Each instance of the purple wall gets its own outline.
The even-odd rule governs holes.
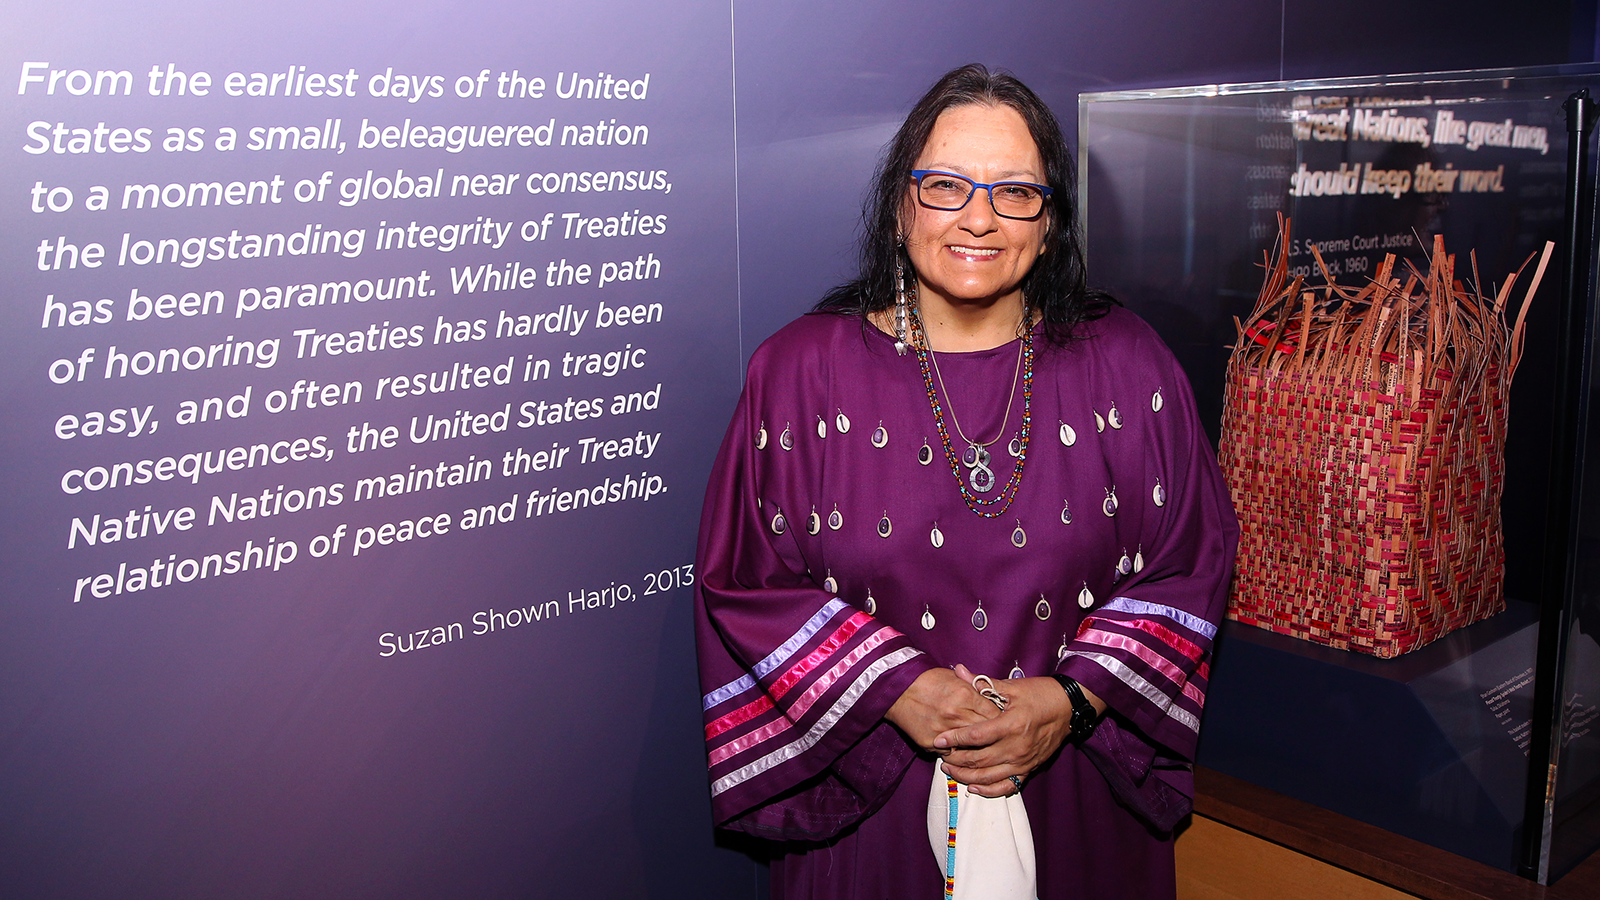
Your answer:
[[[644,596],[649,585],[691,560],[702,485],[750,350],[849,271],[858,198],[879,149],[915,96],[944,69],[974,59],[1010,68],[1042,92],[1073,130],[1077,92],[1122,85],[1562,61],[1568,49],[1567,7],[1551,29],[1529,12],[1483,12],[1445,51],[1380,28],[1334,41],[1309,4],[1001,3],[976,18],[956,4],[653,4],[620,1],[582,4],[288,3],[223,11],[204,3],[68,3],[10,10],[0,38],[3,272],[0,540],[0,894],[33,897],[385,896],[749,896],[759,872],[743,855],[714,847],[705,795],[686,587]],[[121,241],[240,234],[298,232],[362,232],[361,253],[118,265]],[[286,441],[323,436],[332,456],[75,493],[72,472],[148,460]],[[399,123],[434,125],[557,124],[555,146],[360,149],[361,121]],[[235,313],[242,288],[397,278],[428,270],[433,296]],[[266,181],[280,176],[282,203],[122,210],[123,186]],[[127,356],[279,340],[276,362],[104,378],[112,344]],[[293,541],[297,554],[279,567],[127,591],[130,570]],[[514,225],[503,246],[375,250],[379,224],[475,224],[480,216]],[[357,97],[229,97],[225,74],[285,71],[359,73]],[[317,509],[207,525],[214,499],[338,484],[345,500]],[[300,330],[348,333],[384,323],[421,326],[420,347],[296,359]],[[354,500],[360,479],[488,457],[495,473],[474,483]],[[663,171],[675,190],[528,194],[528,172]],[[377,401],[379,379],[496,365],[511,360],[512,383]],[[630,215],[665,216],[666,233],[521,240],[523,222]],[[443,169],[446,197],[339,202],[343,180]],[[319,125],[337,117],[346,150],[248,151],[249,127]],[[659,476],[663,494],[567,512],[527,500],[640,476]],[[513,410],[505,431],[413,444],[411,419],[505,409]],[[550,83],[542,99],[457,98],[455,79],[485,70],[543,75]],[[651,76],[641,101],[554,97],[556,73]],[[269,394],[303,381],[363,383],[360,403],[268,412]],[[128,321],[129,298],[222,290],[223,312]],[[193,507],[194,528],[107,542],[104,522],[106,519]],[[351,552],[360,529],[449,513],[450,533]],[[647,145],[560,147],[562,124],[647,124]],[[588,420],[518,427],[522,404],[601,396],[608,413]],[[451,274],[508,264],[538,269],[539,285],[492,293],[454,287]],[[497,318],[566,310],[590,314],[578,333],[495,336]],[[206,96],[148,96],[148,71],[169,65],[214,76]],[[563,357],[645,348],[642,369],[562,376]],[[150,407],[154,433],[84,435],[90,412]],[[438,98],[372,98],[372,74],[441,75]],[[39,242],[106,246],[103,265],[39,269]],[[248,415],[179,425],[182,400],[231,399],[251,389]],[[504,454],[567,446],[565,467],[538,475],[504,475]],[[93,152],[93,128],[152,128],[150,152]],[[519,173],[513,193],[448,197],[454,174]],[[131,72],[132,95],[75,95],[73,70]],[[662,304],[659,322],[595,329],[600,305]],[[460,638],[385,656],[381,638],[455,624]],[[541,621],[475,634],[474,615],[538,608]],[[461,516],[517,497],[516,516],[482,530],[462,530]],[[635,599],[590,610],[568,596],[616,583],[631,586]],[[350,452],[348,430],[395,426],[397,446]],[[105,299],[114,321],[68,325],[72,301]],[[597,284],[603,264],[640,259],[647,281]],[[91,153],[55,152],[55,124],[90,130]],[[592,284],[546,285],[547,265],[593,265]],[[201,151],[163,151],[167,128],[205,128]],[[486,322],[484,339],[445,343],[440,320]],[[295,183],[333,173],[323,200],[294,201]],[[646,459],[617,456],[638,433],[661,436]],[[652,395],[651,409],[610,413],[613,396]],[[551,377],[522,381],[528,356],[553,362]],[[343,528],[340,550],[313,557],[312,543]],[[239,149],[215,149],[221,127],[240,128]],[[109,210],[85,209],[93,185],[108,187]],[[70,526],[102,516],[94,545]],[[613,458],[576,461],[609,439]]]

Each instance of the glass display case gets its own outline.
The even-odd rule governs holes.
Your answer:
[[[1600,484],[1600,428],[1591,428],[1594,300],[1594,180],[1570,158],[1565,100],[1583,87],[1600,94],[1600,66],[1576,66],[1097,93],[1080,96],[1080,181],[1091,279],[1155,326],[1184,364],[1216,440],[1230,350],[1257,298],[1282,217],[1290,221],[1289,273],[1320,282],[1317,254],[1338,283],[1360,288],[1390,253],[1427,271],[1426,252],[1437,234],[1458,258],[1456,273],[1490,293],[1550,240],[1560,248],[1570,220],[1578,235],[1577,254],[1558,251],[1528,313],[1525,354],[1511,387],[1504,473],[1505,611],[1394,659],[1376,659],[1229,622],[1218,645],[1199,754],[1199,764],[1477,860],[1551,884],[1600,845]]]

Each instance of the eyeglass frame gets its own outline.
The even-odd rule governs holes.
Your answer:
[[[1038,219],[1047,209],[1045,202],[1053,195],[1053,187],[1029,182],[1013,180],[984,184],[958,173],[941,170],[912,170],[910,174],[916,183],[918,203],[928,208],[943,211],[958,211],[964,209],[979,188],[985,189],[988,195],[992,211],[1000,217],[1018,221],[1032,221]],[[961,206],[952,208],[934,206],[921,199],[921,181],[924,176],[936,174],[953,177],[965,181],[973,186],[973,190]],[[1013,216],[1000,212],[994,201],[993,188],[1007,185],[1020,185],[1037,189],[1042,192],[1040,211],[1028,217]]]

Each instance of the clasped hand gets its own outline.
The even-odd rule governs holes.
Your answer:
[[[996,689],[1010,701],[1003,712],[971,686],[974,675],[961,664],[953,669],[935,669],[924,672],[890,709],[886,717],[919,746],[943,756],[945,771],[979,796],[998,797],[1014,792],[1010,776],[1025,776],[1055,754],[1070,732],[1071,705],[1060,685],[1048,677],[995,681]]]

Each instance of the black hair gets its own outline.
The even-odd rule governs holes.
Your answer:
[[[1039,152],[1050,188],[1048,225],[1039,257],[1020,284],[1025,299],[1042,317],[1047,337],[1055,343],[1066,343],[1077,324],[1103,316],[1115,301],[1105,294],[1087,287],[1080,224],[1075,207],[1076,169],[1054,114],[1033,91],[1009,73],[991,72],[981,64],[969,64],[946,73],[917,102],[884,152],[864,203],[858,277],[831,290],[818,304],[815,310],[860,315],[864,320],[872,313],[891,308],[895,300],[894,272],[897,261],[905,265],[908,281],[915,278],[899,240],[900,221],[914,169],[939,116],[948,109],[969,104],[1005,105],[1021,115]]]

